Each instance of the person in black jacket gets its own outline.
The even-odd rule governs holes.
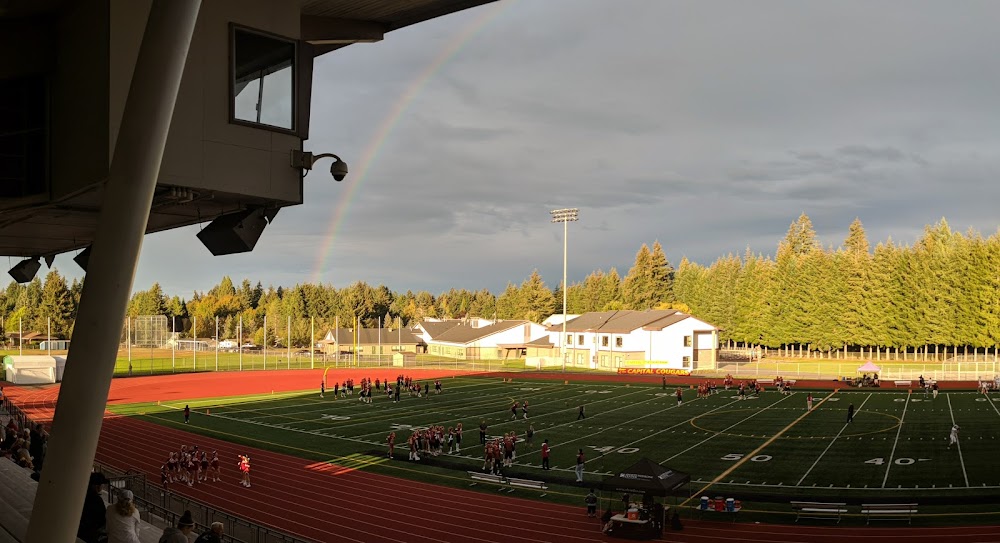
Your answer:
[[[45,431],[43,425],[39,423],[33,427],[29,434],[29,453],[32,457],[35,471],[41,472],[45,454],[45,443],[48,435]]]
[[[109,480],[101,473],[91,473],[89,487],[85,499],[78,531],[78,538],[87,543],[97,543],[106,526],[106,506],[100,494],[102,485],[107,484]]]
[[[209,531],[204,532],[198,536],[194,543],[221,543],[221,539],[224,529],[223,523],[219,522],[212,523]]]

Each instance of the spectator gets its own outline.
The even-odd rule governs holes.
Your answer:
[[[195,541],[195,543],[221,543],[221,537],[224,531],[222,522],[213,522],[209,531],[202,533]]]
[[[29,442],[28,451],[33,460],[35,470],[41,471],[45,454],[47,436],[49,435],[45,432],[43,424],[39,423],[34,426],[29,435]]]
[[[139,513],[133,502],[133,493],[128,490],[121,490],[118,495],[118,500],[106,508],[106,522],[108,538],[108,543],[140,543],[137,532],[140,522]]]
[[[99,538],[106,526],[106,509],[104,501],[101,495],[101,487],[110,481],[101,473],[92,473],[90,477],[89,486],[85,499],[78,531],[78,538],[87,543],[98,543]]]
[[[178,521],[177,527],[169,527],[165,528],[158,542],[159,543],[189,543],[188,535],[192,533],[194,526],[191,512],[186,509]]]

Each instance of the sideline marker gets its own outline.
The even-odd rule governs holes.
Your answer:
[[[210,415],[210,409],[206,409],[206,413],[204,414],[209,415]]]

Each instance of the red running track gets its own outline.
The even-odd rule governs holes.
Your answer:
[[[223,482],[187,486],[173,485],[172,490],[240,516],[316,541],[399,542],[522,542],[527,543],[605,541],[596,519],[587,519],[582,508],[440,486],[356,470],[339,470],[329,464],[315,470],[312,462],[284,454],[250,448],[125,417],[109,416],[104,422],[96,459],[118,468],[139,470],[155,482],[166,453],[185,443],[218,451],[223,461]],[[851,528],[757,524],[736,524],[686,520],[684,531],[665,534],[670,541],[701,543],[740,541],[767,543],[843,543],[845,539],[894,542],[972,542],[997,541],[998,526],[935,528]],[[110,397],[118,401],[197,398],[204,389],[214,390],[210,396],[266,392],[274,382],[275,390],[297,390],[278,386],[318,385],[318,373],[297,370],[286,376],[281,373],[202,374],[114,380]],[[59,387],[10,387],[7,394],[33,416],[51,414]],[[247,489],[238,484],[236,454],[249,453],[253,460],[253,486]],[[434,379],[428,374],[409,372],[419,379]],[[341,371],[329,379],[349,377],[349,371]],[[376,372],[364,372],[366,376],[377,377]]]

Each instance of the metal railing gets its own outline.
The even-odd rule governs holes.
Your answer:
[[[221,539],[225,543],[312,543],[311,541],[291,535],[275,529],[254,523],[237,516],[148,482],[144,474],[130,470],[124,471],[96,462],[94,466],[110,480],[109,487],[118,490],[129,490],[133,492],[135,502],[143,520],[158,528],[175,526],[185,511],[190,511],[197,533],[209,530],[212,523],[221,522],[224,527],[224,534]],[[113,502],[116,498],[116,492],[109,492],[109,497]]]
[[[176,526],[178,520],[186,509],[191,512],[197,528],[203,531],[208,529],[213,522],[222,522],[224,526],[224,534],[222,541],[229,543],[316,543],[312,541],[294,536],[273,528],[257,524],[188,497],[173,492],[148,482],[144,474],[133,470],[123,471],[105,464],[94,462],[95,470],[104,473],[110,481],[109,489],[121,490],[126,489],[132,491],[142,519],[156,527]],[[21,428],[27,428],[35,423],[14,403],[5,396],[0,403],[8,416],[14,419]],[[116,492],[109,492],[109,499],[114,501],[117,496]]]

